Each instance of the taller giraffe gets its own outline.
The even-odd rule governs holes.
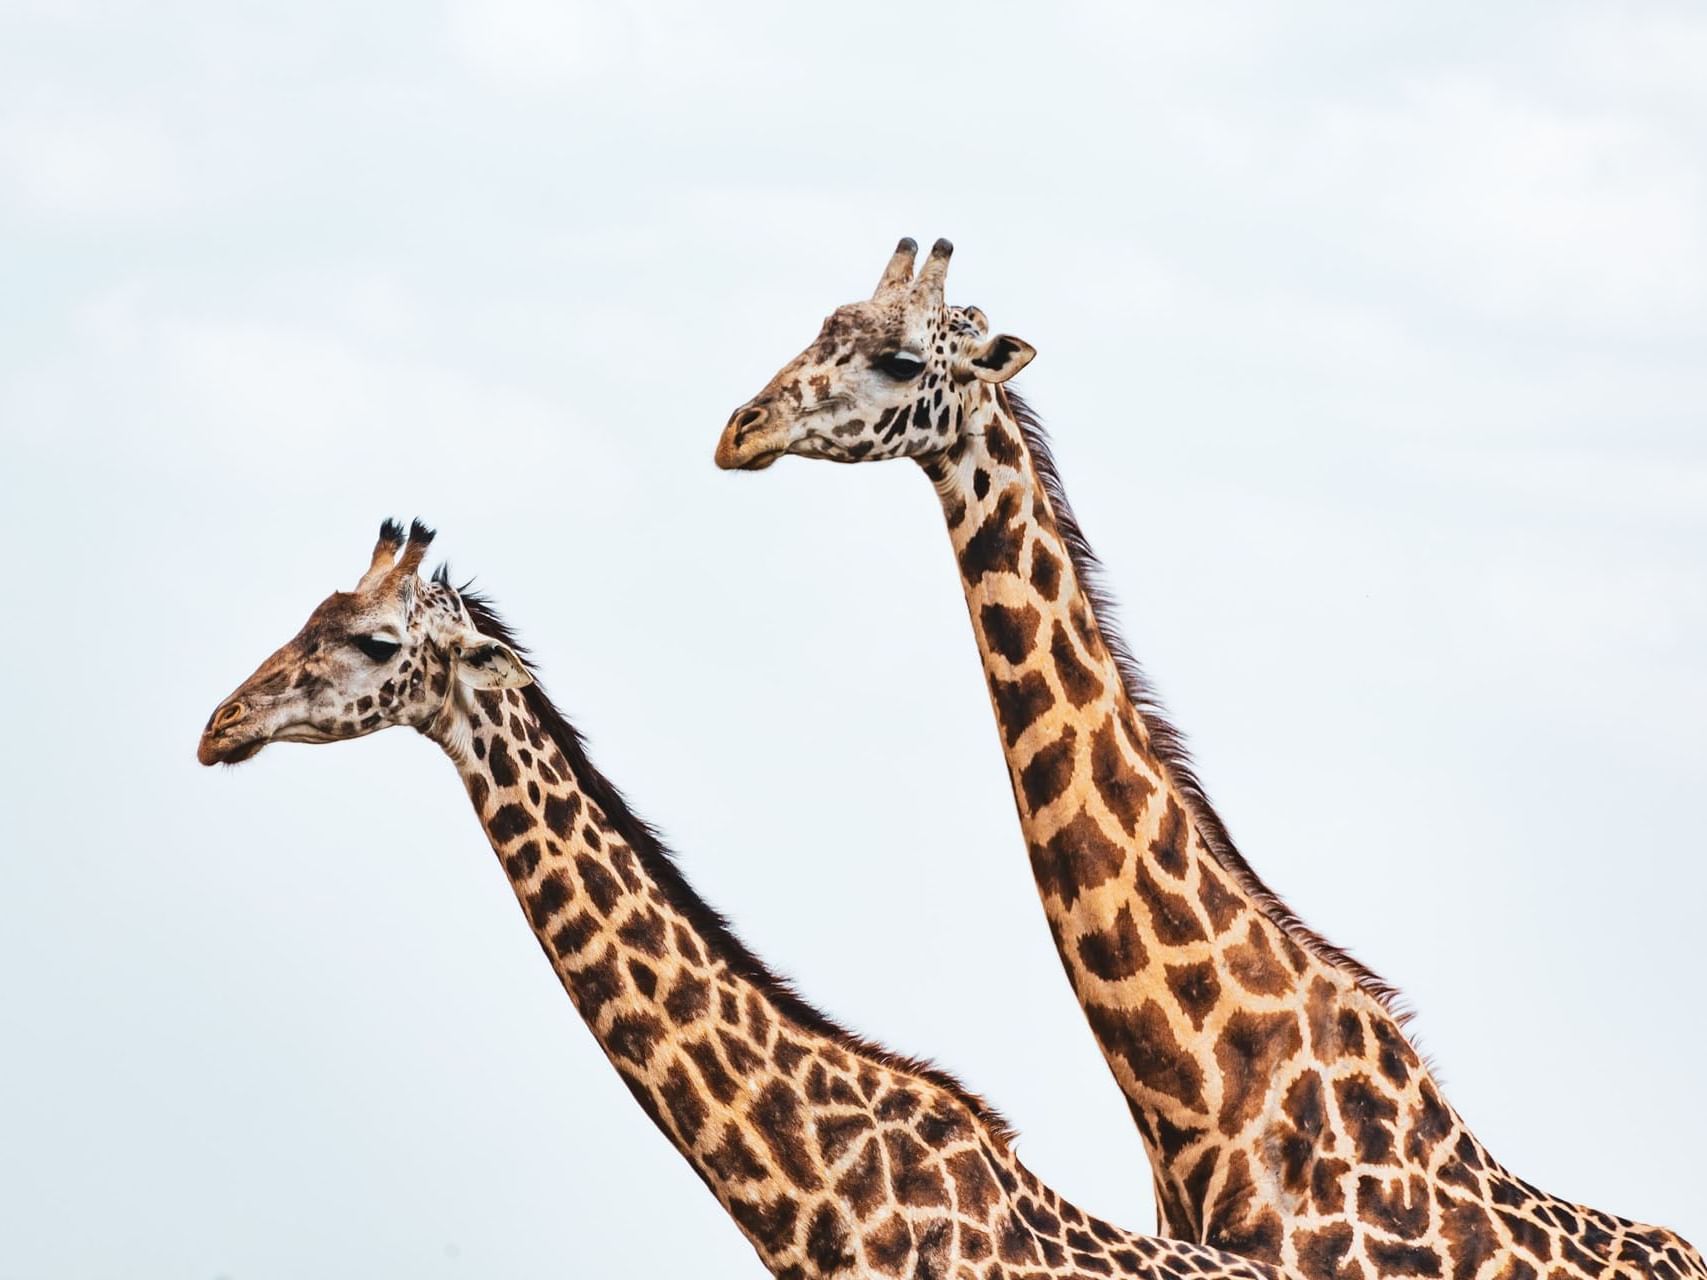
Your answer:
[[[1159,1215],[1167,1232],[1296,1268],[1312,1280],[1503,1280],[1707,1277],[1700,1254],[1673,1233],[1570,1204],[1531,1187],[1499,1166],[1451,1108],[1403,1032],[1390,987],[1311,931],[1252,872],[1209,805],[1181,746],[1117,635],[1095,586],[1095,560],[1068,506],[1038,421],[1004,384],[1036,354],[1023,340],[991,332],[977,308],[944,306],[944,279],[952,247],[940,239],[914,277],[915,243],[901,241],[870,299],[837,308],[812,344],[730,417],[715,454],[721,468],[763,469],[786,453],[850,463],[911,456],[932,480],[947,520],[1037,885],[1057,948],[1096,1039],[1125,1095],[1152,1162]]]
[[[1189,1243],[1135,1235],[1093,1219],[1041,1183],[1018,1161],[1002,1119],[949,1076],[849,1034],[804,1002],[741,944],[721,917],[696,896],[657,837],[588,760],[580,737],[546,696],[488,602],[416,573],[433,534],[416,522],[405,546],[400,528],[388,522],[355,591],[333,594],[313,611],[305,626],[213,712],[197,750],[203,764],[244,762],[275,740],[327,744],[394,726],[413,726],[449,754],[537,938],[580,1014],[648,1117],[692,1165],[778,1280],[900,1280],[1089,1280],[1120,1275],[1147,1280],[1290,1280],[1275,1268]]]

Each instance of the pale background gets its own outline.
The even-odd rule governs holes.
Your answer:
[[[1707,1239],[1702,792],[1707,730],[1707,15],[1689,5],[1219,6],[1213,18],[1175,7],[725,5],[639,14],[549,0],[416,4],[6,4],[0,22],[0,535],[7,550],[0,831],[0,1277],[755,1277],[757,1260],[607,1068],[541,959],[447,764],[405,732],[331,749],[278,748],[234,773],[197,769],[191,748],[208,711],[328,591],[354,582],[381,516],[425,516],[448,556],[498,597],[607,770],[672,837],[693,880],[766,958],[847,1023],[954,1068],[1018,1122],[1023,1157],[1067,1196],[1129,1226],[1152,1222],[1144,1156],[1053,957],[1026,866],[938,507],[913,468],[786,463],[762,477],[721,475],[709,458],[725,416],[810,338],[825,311],[868,291],[898,234],[957,241],[949,291],[1040,349],[1020,384],[1053,427],[1067,484],[1122,603],[1126,633],[1193,741],[1211,792],[1252,860],[1308,920],[1404,987],[1457,1106],[1514,1171],[1554,1191]]]

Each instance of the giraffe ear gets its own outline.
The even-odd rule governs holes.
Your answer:
[[[975,376],[984,381],[992,383],[1003,383],[1021,371],[1036,354],[1035,347],[1022,339],[1008,334],[997,334],[988,339],[984,345],[973,353],[970,365]]]
[[[473,689],[490,690],[523,687],[533,682],[533,676],[517,654],[507,645],[469,628],[458,637],[453,646],[455,676],[462,684]]]

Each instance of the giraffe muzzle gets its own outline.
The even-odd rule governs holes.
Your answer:
[[[198,744],[197,757],[201,764],[236,763],[256,753],[265,742],[261,740],[244,743],[232,743],[225,740],[231,731],[248,719],[250,712],[249,705],[240,699],[232,699],[219,707],[210,718]]]
[[[716,448],[715,461],[719,468],[726,470],[759,470],[769,466],[788,451],[787,426],[778,424],[764,405],[748,404],[737,410],[730,418]]]

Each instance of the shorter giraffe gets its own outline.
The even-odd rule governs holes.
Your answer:
[[[304,627],[215,710],[201,738],[197,758],[206,765],[246,761],[273,741],[335,742],[401,724],[427,735],[450,756],[541,946],[604,1052],[649,1118],[690,1162],[774,1275],[787,1280],[876,1276],[930,1280],[1077,1280],[1125,1275],[1154,1279],[1286,1280],[1284,1271],[1203,1246],[1131,1234],[1092,1218],[1038,1181],[1018,1160],[1002,1118],[948,1075],[851,1035],[807,1004],[741,945],[721,916],[696,896],[658,837],[589,761],[581,738],[539,687],[513,638],[484,599],[451,586],[442,570],[427,582],[416,573],[433,534],[416,521],[405,544],[400,526],[385,523],[368,569],[353,592],[332,594],[313,611]]]

